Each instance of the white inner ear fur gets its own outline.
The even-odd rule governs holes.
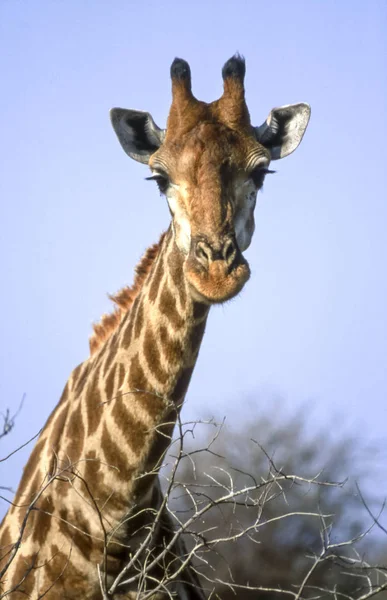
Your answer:
[[[179,188],[176,184],[170,184],[166,196],[173,218],[172,225],[174,230],[176,243],[180,250],[186,254],[189,254],[191,239],[191,229],[189,220],[184,209],[180,205],[178,200]]]

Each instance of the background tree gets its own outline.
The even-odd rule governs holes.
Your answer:
[[[227,501],[221,502],[195,521],[193,529],[207,538],[208,550],[198,567],[209,589],[213,581],[216,596],[224,600],[235,598],[247,599],[258,597],[271,597],[285,594],[296,597],[311,598],[332,596],[359,598],[385,589],[387,568],[386,555],[382,550],[386,543],[386,530],[378,526],[383,518],[379,510],[385,506],[372,488],[372,476],[381,464],[375,449],[367,448],[354,439],[331,440],[328,431],[312,434],[307,420],[299,413],[278,425],[277,417],[283,411],[274,411],[273,416],[263,415],[257,417],[255,423],[241,424],[236,431],[223,425],[220,432],[210,425],[200,435],[195,424],[187,429],[196,432],[195,440],[187,436],[187,458],[181,462],[177,478],[179,482],[171,495],[175,510],[186,519],[210,499],[214,501],[224,497],[225,491],[252,490]],[[197,450],[200,436],[203,451]]]

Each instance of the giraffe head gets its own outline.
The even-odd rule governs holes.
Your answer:
[[[258,127],[252,127],[244,93],[245,60],[237,55],[227,61],[222,70],[224,91],[220,99],[208,104],[197,100],[192,93],[190,68],[187,62],[176,58],[171,66],[172,100],[166,130],[159,129],[149,113],[118,108],[111,109],[111,118],[113,127],[124,150],[133,159],[148,164],[152,172],[148,179],[154,180],[168,201],[176,244],[184,257],[185,273],[194,298],[209,303],[224,302],[239,293],[249,276],[249,266],[242,254],[250,244],[254,230],[254,211],[257,193],[262,186],[271,161],[285,157],[296,149],[302,138],[309,120],[310,106],[302,103],[273,109],[264,123]]]

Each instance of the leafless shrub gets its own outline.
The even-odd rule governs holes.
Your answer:
[[[114,580],[108,582],[103,563],[98,567],[101,597],[105,600],[134,587],[142,600],[152,597],[157,592],[171,598],[179,598],[179,586],[186,585],[198,590],[202,586],[208,598],[268,598],[291,597],[295,600],[325,598],[363,600],[377,595],[381,598],[387,587],[387,560],[375,560],[375,556],[383,557],[382,542],[373,533],[387,534],[383,521],[383,505],[375,509],[375,499],[366,500],[364,493],[342,474],[356,475],[351,442],[332,444],[322,435],[306,441],[304,428],[299,419],[275,428],[269,420],[263,418],[253,426],[242,427],[239,433],[227,431],[213,422],[178,423],[175,438],[165,459],[156,469],[163,488],[162,501],[151,508],[138,545],[128,553],[128,562]],[[64,474],[56,471],[46,482],[26,510],[24,524],[33,510],[38,510],[39,497],[55,478]],[[23,542],[23,526],[19,538],[10,550],[1,574],[5,573]],[[103,531],[106,548],[114,532]],[[162,544],[154,545],[155,535],[162,530]],[[134,508],[126,520],[135,519],[140,513]],[[6,597],[11,590],[0,592],[0,598]],[[76,465],[72,465],[73,477],[77,476]]]

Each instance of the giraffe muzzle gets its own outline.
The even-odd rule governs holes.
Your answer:
[[[190,252],[186,264],[186,275],[195,297],[209,303],[221,303],[230,299],[238,294],[250,276],[250,269],[239,248],[235,239],[235,235],[227,235],[219,241],[211,244],[206,238],[192,238]]]

